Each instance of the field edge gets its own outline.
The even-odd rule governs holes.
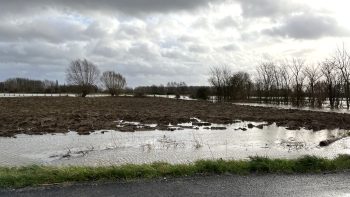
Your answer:
[[[350,170],[350,155],[340,155],[333,159],[329,159],[312,156],[305,156],[295,159],[271,159],[264,157],[252,157],[248,160],[201,160],[188,164],[172,164],[161,162],[157,162],[150,164],[127,164],[119,166],[88,167],[82,166],[68,166],[64,167],[44,166],[32,165],[34,166],[10,167],[0,167],[0,188],[19,188],[51,184],[74,183],[97,181],[131,180],[140,179],[148,179],[166,177],[180,177],[215,174],[223,174],[227,173],[239,175],[258,174],[286,174],[309,173],[321,173],[342,172]]]

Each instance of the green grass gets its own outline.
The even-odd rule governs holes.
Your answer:
[[[17,167],[0,167],[0,188],[16,188],[46,184],[72,182],[124,180],[138,179],[143,178],[171,177],[190,176],[201,174],[216,174],[229,173],[242,175],[249,174],[274,173],[284,174],[299,173],[309,173],[332,172],[350,170],[350,155],[340,155],[336,158],[331,160],[312,156],[307,156],[297,159],[290,160],[282,159],[270,159],[262,157],[252,157],[248,160],[227,161],[223,160],[201,160],[191,164],[178,164],[174,165],[160,162],[151,164],[135,165],[127,164],[129,165],[102,167],[77,167],[73,166],[65,167],[39,166]]]

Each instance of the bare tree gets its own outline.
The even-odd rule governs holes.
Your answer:
[[[235,72],[237,73],[233,73],[230,79],[230,85],[229,83],[230,89],[230,98],[233,100],[244,100],[249,99],[252,83],[251,79],[249,74],[245,72]]]
[[[126,79],[120,74],[113,71],[107,71],[102,74],[101,80],[104,86],[112,96],[118,95],[120,94],[122,89],[126,86]]]
[[[96,65],[89,61],[85,59],[84,60],[76,59],[78,60],[73,60],[70,65],[66,71],[66,76],[68,84],[79,86],[80,92],[81,92],[81,96],[84,97],[96,86],[97,80],[98,82],[100,72]]]
[[[263,62],[265,63],[261,63],[257,68],[258,73],[259,81],[261,81],[263,89],[263,94],[265,102],[269,102],[268,101],[272,95],[271,94],[275,78],[274,77],[275,64],[272,62]]]
[[[229,68],[229,67],[225,65],[226,66],[221,67],[221,70],[223,82],[223,92],[224,100],[226,101],[231,99],[230,96],[230,86],[232,74],[232,72]]]
[[[288,64],[284,64],[284,63],[279,67],[279,71],[281,79],[281,89],[284,99],[284,103],[288,104],[289,100],[290,88],[290,82],[291,80],[290,75],[288,71]]]
[[[344,90],[346,101],[347,109],[349,109],[350,107],[350,57],[344,45],[342,49],[338,48],[335,54],[334,59],[335,66],[340,70],[342,79],[343,79],[344,88],[345,92]]]
[[[327,91],[328,97],[330,103],[330,107],[333,108],[335,107],[335,82],[336,75],[335,68],[336,68],[335,61],[333,60],[325,60],[322,64],[322,72],[325,78],[325,82],[327,87]]]
[[[209,82],[214,88],[216,92],[217,99],[218,101],[222,101],[222,99],[224,96],[224,91],[225,81],[223,73],[223,69],[219,66],[215,66],[210,68],[210,75]]]
[[[222,72],[220,68],[221,67],[215,66],[210,68],[210,74],[209,83],[214,87],[216,91],[216,95],[219,102],[221,100],[222,96],[223,81]]]
[[[312,66],[308,66],[310,67],[305,67],[303,72],[304,72],[305,77],[307,78],[308,84],[308,94],[309,102],[312,108],[313,107],[315,106],[315,98],[316,100],[315,91],[315,86],[319,79],[321,78],[322,74],[318,68],[319,67]]]
[[[292,75],[294,84],[294,89],[295,103],[297,106],[302,105],[303,101],[303,85],[305,78],[305,76],[302,71],[305,65],[305,61],[306,60],[293,58],[290,65],[289,65]]]
[[[279,67],[274,64],[273,68],[272,66],[273,82],[274,82],[272,87],[273,95],[274,100],[273,98],[273,100],[279,104],[280,102],[280,98],[281,82],[281,75]]]

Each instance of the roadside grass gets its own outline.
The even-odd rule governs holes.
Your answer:
[[[171,164],[159,162],[151,164],[134,165],[130,164],[119,166],[97,167],[80,167],[74,166],[64,167],[42,166],[12,167],[0,167],[0,188],[19,188],[29,186],[35,186],[49,184],[72,182],[99,181],[126,180],[165,177],[172,177],[191,176],[205,174],[218,174],[229,173],[241,175],[270,173],[281,174],[304,173],[336,172],[341,171],[350,170],[350,155],[339,155],[336,159],[330,159],[320,158],[313,156],[306,156],[296,159],[271,159],[263,157],[251,157],[250,160],[233,160],[229,161],[221,160],[201,160],[191,164]]]

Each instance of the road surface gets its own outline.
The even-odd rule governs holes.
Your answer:
[[[324,196],[350,196],[350,173],[339,173],[335,174],[301,175],[250,175],[246,176],[228,175],[217,175],[201,177],[182,178],[155,180],[144,180],[129,182],[88,183],[32,188],[28,188],[17,190],[0,190],[0,196],[24,196],[33,197],[48,196],[52,197],[59,196],[96,196],[100,197],[107,196],[140,196],[144,197],[167,196],[261,196],[315,196],[319,197]]]

